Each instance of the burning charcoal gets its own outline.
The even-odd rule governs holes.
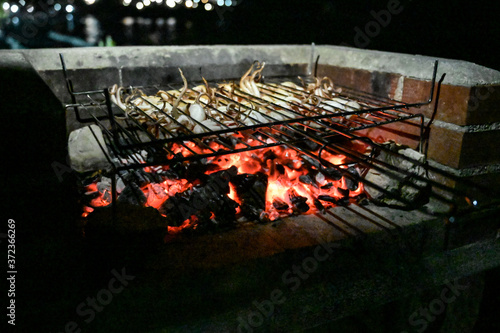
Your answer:
[[[219,205],[218,209],[214,212],[217,220],[222,222],[225,224],[234,223],[236,220],[236,209],[239,205],[238,203],[231,199],[227,196],[223,196],[221,205]]]
[[[349,197],[346,197],[339,199],[337,202],[338,205],[343,206],[348,206],[350,203],[350,199]]]
[[[261,164],[265,164],[264,160],[260,158],[260,155],[253,153],[251,155],[252,160],[253,160],[257,163]]]
[[[192,194],[189,199],[190,206],[195,208],[195,214],[198,219],[199,227],[205,228],[209,228],[221,225],[222,226],[227,226],[231,224],[236,220],[235,215],[238,204],[226,196],[219,193],[212,187],[207,185],[205,186],[199,186],[194,188]],[[212,212],[215,217],[215,222],[212,218]]]
[[[322,167],[322,166],[319,161],[313,158],[306,155],[300,155],[301,159],[305,162],[306,162],[310,165],[316,167],[317,169],[321,169]]]
[[[187,168],[185,164],[181,162],[174,162],[176,163],[171,163],[169,167],[169,173],[174,176],[174,177],[171,178],[174,178],[178,179],[185,178],[187,172]]]
[[[317,160],[305,155],[301,155],[300,157],[307,163],[311,166],[315,167],[317,169],[321,170],[321,173],[327,176],[333,180],[339,180],[342,178],[343,174],[341,171],[336,168],[332,167],[328,167],[326,168],[318,161]]]
[[[111,202],[112,200],[112,194],[111,190],[107,191],[106,189],[102,195],[102,199],[107,202]]]
[[[320,201],[321,200],[315,199],[314,200],[314,204],[315,206],[318,210],[320,212],[323,214],[325,214],[325,208]]]
[[[353,178],[349,177],[345,177],[347,188],[352,191],[358,190],[357,189],[359,185],[359,182]],[[360,176],[356,168],[351,166],[347,170],[350,174],[355,176],[356,177],[360,177]]]
[[[275,166],[277,172],[282,175],[285,174],[285,170],[284,166],[278,163]]]
[[[185,178],[189,181],[193,181],[197,179],[203,180],[206,176],[205,174],[208,169],[207,165],[205,163],[204,165],[202,161],[191,161],[185,168],[185,173],[183,177],[180,178]]]
[[[194,214],[196,211],[190,204],[189,200],[181,194],[177,192],[177,194],[168,198],[162,205],[159,209],[159,212],[163,215],[165,215],[170,226],[179,226],[184,221]]]
[[[228,145],[228,146],[235,147],[239,142],[237,137],[231,135],[229,136],[222,136],[218,137],[218,140]],[[210,145],[210,144],[212,141],[208,139],[203,141],[206,145]]]
[[[237,174],[237,168],[233,166],[229,169],[213,173],[207,176],[204,183],[182,193],[169,198],[165,202],[159,209],[160,213],[167,216],[168,224],[172,226],[178,226],[194,215],[198,225],[197,230],[201,231],[208,229],[232,226],[236,220],[236,209],[239,205],[227,196],[229,192],[229,180]]]
[[[218,202],[217,208],[213,211],[215,218],[211,220],[215,227],[220,228],[228,227],[233,226],[236,220],[236,208],[238,207],[238,203],[226,196],[222,196]]]
[[[122,175],[123,181],[127,184],[131,183],[135,183],[140,187],[141,187],[145,186],[151,182],[148,175],[145,175],[145,172],[141,170],[131,170],[123,176]]]
[[[296,144],[298,147],[303,148],[307,150],[314,151],[318,150],[320,147],[320,145],[310,140],[303,140]]]
[[[333,185],[334,184],[330,182],[326,184],[322,186],[321,185],[321,189],[330,189]]]
[[[167,156],[167,155],[164,150],[159,150],[152,153],[148,154],[145,160],[148,163],[156,164],[159,165],[166,164],[167,161],[168,163]]]
[[[290,199],[290,200],[296,210],[301,213],[307,212],[310,208],[308,204],[306,203],[307,199],[306,197],[302,197],[293,193],[289,195]]]
[[[278,198],[275,198],[273,201],[273,205],[276,210],[280,211],[284,211],[288,210],[289,206],[287,203],[282,200]]]
[[[267,175],[260,173],[254,174],[242,174],[234,176],[230,181],[235,185],[237,194],[241,202],[241,211],[244,216],[252,220],[259,220],[262,212],[265,208],[265,199],[267,188]]]
[[[257,221],[261,221],[261,217],[265,210],[258,207],[252,205],[247,202],[244,202],[240,205],[241,209],[241,213],[249,220]]]
[[[214,189],[220,195],[229,193],[229,183],[232,178],[238,174],[238,170],[234,165],[228,169],[220,171],[210,174],[207,178],[206,184]]]
[[[266,174],[258,173],[256,175],[257,177],[252,187],[252,191],[253,189],[261,198],[265,199],[265,197],[267,190],[267,186],[268,182]]]
[[[348,172],[353,175],[357,177],[359,177],[360,176],[358,170],[353,166],[349,166],[347,169]]]
[[[97,193],[102,196],[102,200],[105,201],[110,202],[112,201],[111,194],[111,179],[106,177],[102,176],[96,185],[97,189]]]
[[[99,181],[100,180],[100,176],[92,176],[85,178],[81,180],[81,185],[84,187],[86,187],[95,183]]]
[[[259,220],[260,222],[265,223],[271,222],[271,220],[268,213],[264,211],[262,211],[260,215]]]
[[[281,129],[286,135],[296,139],[304,139],[304,136],[300,133],[297,131],[287,127],[283,127],[285,128]],[[297,127],[299,126],[297,123]]]
[[[84,194],[82,200],[82,204],[87,206],[91,206],[90,203],[93,199],[97,198],[100,196],[100,192],[98,191],[94,191],[92,192],[88,192]]]
[[[144,206],[147,200],[143,192],[140,187],[136,184],[134,183],[130,183],[130,184],[126,186],[120,195],[117,200],[120,203],[126,203],[131,205]]]
[[[344,197],[349,197],[349,193],[350,193],[349,189],[337,188],[338,192]]]
[[[311,140],[306,138],[303,134],[296,130],[287,129],[283,129],[283,131],[288,134],[287,135],[297,139],[296,143],[295,144],[297,147],[302,148],[306,150],[315,151],[317,150],[322,146],[312,141]],[[306,126],[302,126],[302,125],[297,124],[293,126],[303,131],[310,132],[311,132]]]
[[[330,168],[325,168],[321,170],[330,178],[334,180],[339,180],[341,179],[343,175],[342,172],[337,169],[338,168],[328,167]]]
[[[207,186],[195,186],[189,199],[190,205],[197,210],[201,210],[205,211],[209,210],[211,211],[216,208],[215,206],[220,196],[218,190],[214,190],[214,188]]]
[[[354,191],[358,189],[359,184],[358,181],[354,180],[349,177],[345,177],[346,187],[347,185],[348,190]]]
[[[319,195],[318,198],[318,200],[324,201],[336,204],[337,203],[337,199],[333,197],[326,195]]]
[[[208,175],[206,182],[202,186],[196,187],[197,191],[198,189],[205,199],[209,200],[220,197],[225,194],[229,194],[229,182],[231,178],[237,174],[237,168],[233,166],[229,169],[216,172]]]
[[[164,182],[164,177],[160,175],[160,172],[163,173],[163,169],[160,167],[155,167],[157,168],[153,171],[155,172],[144,172],[145,175],[148,176],[148,179],[150,183],[161,183],[163,180]]]
[[[220,166],[216,164],[210,163],[206,164],[202,164],[204,165],[204,170],[205,168],[206,172],[212,172],[216,171],[220,169]]]
[[[273,150],[267,150],[263,155],[263,159],[266,160],[271,159],[269,160],[273,160],[277,158],[277,156]]]
[[[364,206],[369,205],[369,201],[365,193],[362,193],[356,197],[356,204]]]
[[[310,174],[305,174],[307,175],[303,175],[299,176],[299,181],[305,184],[311,185],[317,188],[318,188],[318,184],[316,183],[314,179]]]
[[[293,160],[287,160],[285,164],[284,165],[290,169],[295,170],[297,170],[301,168],[302,167],[302,163],[300,160],[298,164]]]
[[[149,178],[150,176],[150,174],[141,169],[140,170],[136,170],[134,171],[134,175],[136,178],[135,183],[140,187],[146,186],[148,184],[152,182],[153,181]]]

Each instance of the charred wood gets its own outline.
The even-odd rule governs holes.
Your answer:
[[[289,209],[289,205],[287,203],[282,200],[278,198],[275,198],[273,201],[273,207],[277,209],[275,210],[282,211],[286,211]]]
[[[237,194],[241,202],[241,213],[250,220],[260,220],[261,215],[265,208],[265,202],[268,180],[266,175],[262,173],[258,173],[254,174],[242,174],[234,176],[231,181],[235,186]]]
[[[137,206],[144,206],[147,200],[143,192],[139,186],[135,183],[132,182],[126,186],[118,198],[116,202],[126,204]]]
[[[296,194],[297,193],[290,193],[289,195],[290,201],[293,205],[294,211],[301,213],[307,212],[310,208],[308,204],[307,203],[307,198]]]
[[[311,175],[310,173],[307,174],[299,176],[299,181],[305,184],[310,185],[316,188],[320,188],[319,187],[315,180]]]

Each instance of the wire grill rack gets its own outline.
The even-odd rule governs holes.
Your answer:
[[[398,122],[412,122],[420,127],[420,139],[419,150],[424,152],[426,136],[430,125],[426,125],[424,115],[408,111],[434,102],[436,111],[440,85],[445,75],[436,83],[438,61],[434,66],[429,100],[413,103],[406,103],[377,96],[351,88],[343,87],[330,98],[311,95],[306,102],[298,103],[298,98],[304,94],[294,86],[283,84],[298,78],[282,77],[263,78],[259,85],[260,97],[250,94],[233,85],[232,91],[220,89],[215,93],[221,105],[235,109],[233,115],[223,114],[214,106],[201,102],[208,111],[207,118],[217,126],[211,127],[191,117],[188,112],[178,111],[199,127],[197,132],[189,128],[159,106],[150,102],[144,95],[153,95],[160,91],[180,91],[181,84],[171,84],[167,86],[139,86],[123,88],[129,93],[140,90],[143,94],[137,95],[152,106],[155,112],[176,125],[175,131],[158,125],[154,133],[135,118],[129,116],[131,111],[154,123],[152,116],[132,103],[123,108],[112,103],[109,88],[75,92],[71,81],[68,77],[64,59],[61,54],[62,67],[71,101],[65,108],[73,108],[78,122],[97,124],[102,130],[109,153],[106,157],[112,166],[112,174],[120,171],[201,159],[278,146],[285,146],[316,162],[319,168],[335,168],[345,176],[384,193],[406,204],[413,204],[405,199],[366,179],[360,174],[351,172],[347,165],[356,164],[366,169],[371,168],[398,180],[412,179],[417,180],[409,185],[423,191],[418,181],[432,186],[431,196],[440,201],[453,206],[464,202],[478,204],[462,191],[428,178],[429,171],[454,182],[461,179],[425,162],[401,155],[355,132],[362,130]],[[363,154],[344,142],[361,142],[372,151],[383,151],[397,159],[407,161],[426,170],[426,175],[419,175],[377,159],[373,154]],[[334,165],[321,157],[324,152],[346,155],[347,161],[342,165]],[[178,154],[172,145],[183,148],[186,153]],[[116,199],[115,181],[113,176],[113,200]],[[139,152],[145,152],[148,158],[142,158]],[[313,143],[313,150],[303,142]],[[200,83],[195,83],[189,89]]]

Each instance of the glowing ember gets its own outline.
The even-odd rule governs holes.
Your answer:
[[[161,183],[152,183],[148,185],[142,189],[146,196],[147,200],[146,206],[151,207],[158,209],[168,198],[178,193],[184,192],[186,190],[192,187],[192,184],[189,184],[187,180],[183,179],[179,180],[173,180],[167,179]]]
[[[363,194],[363,186],[354,179],[347,179],[338,169],[348,169],[345,156],[331,154],[325,151],[321,151],[321,158],[338,167],[327,169],[306,159],[296,151],[282,146],[272,147],[208,158],[199,168],[206,168],[200,172],[208,176],[235,166],[238,176],[262,174],[266,180],[264,201],[259,218],[265,216],[265,220],[274,220],[286,215],[302,213],[307,214],[316,213],[332,206],[343,200],[344,204],[348,203],[348,199]],[[162,176],[164,180],[159,183],[149,183],[141,188],[146,200],[144,206],[152,207],[160,210],[169,198],[192,191],[200,184],[199,180],[189,181],[183,178],[175,179]],[[214,142],[208,143],[209,147],[202,148],[192,142],[186,142],[182,144],[175,143],[171,147],[171,151],[186,157],[196,154],[208,154],[221,148],[220,144]],[[108,189],[99,189],[96,184],[92,184],[87,187],[87,193],[95,193],[100,192],[98,196],[90,201],[89,207],[84,207],[83,217],[86,217],[96,207],[109,205],[111,196]],[[229,200],[237,203],[236,212],[237,217],[242,214],[243,199],[238,196],[240,190],[230,177],[225,186],[229,185],[229,189],[222,192]],[[181,224],[167,227],[169,234],[174,235],[187,228],[195,228],[198,221],[198,216],[187,214]],[[171,167],[166,166],[155,168],[147,167],[142,171],[152,173],[159,171],[169,172]],[[214,220],[218,218],[214,212],[208,211],[209,220]],[[242,144],[236,144],[235,149],[247,147]],[[352,165],[349,171],[360,174]],[[256,145],[260,143],[249,140],[248,145]],[[189,163],[185,161],[184,166]]]

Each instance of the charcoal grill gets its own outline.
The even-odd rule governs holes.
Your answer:
[[[436,59],[327,46],[291,46],[243,46],[123,48],[72,50],[41,50],[25,51],[22,56],[6,54],[19,63],[21,58],[36,70],[60,101],[68,101],[68,88],[71,93],[66,115],[68,132],[89,124],[96,125],[103,133],[112,174],[176,161],[195,160],[238,152],[226,140],[232,133],[245,130],[261,147],[284,145],[298,151],[322,168],[331,167],[368,186],[378,187],[343,166],[329,164],[321,158],[322,153],[303,146],[303,141],[311,141],[327,152],[346,155],[349,163],[378,170],[397,179],[408,176],[406,170],[389,165],[341,143],[359,141],[375,150],[379,150],[423,167],[427,177],[413,176],[431,185],[432,206],[408,211],[373,205],[354,204],[329,208],[326,213],[295,216],[268,223],[242,226],[224,233],[182,237],[160,247],[160,251],[142,260],[151,277],[144,278],[139,288],[165,288],[158,291],[158,309],[164,314],[169,309],[201,308],[214,298],[229,300],[219,313],[206,312],[195,318],[185,314],[178,319],[176,313],[164,320],[171,331],[186,329],[180,323],[189,321],[189,329],[196,331],[235,331],[239,319],[255,311],[253,300],[264,301],[276,287],[285,292],[287,299],[262,326],[266,330],[310,327],[346,316],[367,308],[367,296],[373,305],[384,304],[421,290],[439,286],[445,281],[476,274],[498,265],[498,242],[494,241],[498,228],[496,205],[480,195],[496,198],[490,182],[487,190],[463,180],[461,168],[471,168],[471,162],[461,150],[455,155],[436,152],[441,143],[446,141],[443,131],[460,132],[460,126],[468,127],[464,139],[469,133],[495,135],[490,129],[472,132],[473,126],[481,123],[479,112],[464,115],[470,91],[500,82],[498,73],[481,67],[453,60],[439,59],[439,68],[433,67]],[[122,125],[122,111],[110,103],[108,88],[114,84],[156,92],[159,88],[177,89],[181,86],[177,68],[182,68],[189,82],[197,83],[203,75],[210,83],[240,77],[255,59],[268,61],[262,84],[271,85],[301,77],[328,76],[342,89],[341,98],[357,100],[362,109],[281,120],[272,119],[250,126],[200,133],[186,133],[178,137],[153,137],[129,121],[130,127]],[[291,292],[281,281],[281,274],[312,256],[318,244],[330,244],[331,255],[298,289]],[[221,150],[168,159],[169,154],[155,154],[169,143],[204,143],[222,141]],[[415,147],[428,156],[424,162],[394,154],[377,140],[378,135]],[[484,123],[499,121],[496,113],[484,112]],[[145,149],[155,160],[140,160],[136,154]],[[64,53],[68,66],[63,72],[57,53]],[[481,103],[487,111],[497,100],[494,94],[491,99]],[[203,292],[192,291],[192,280],[203,286]],[[101,250],[109,248],[101,244],[93,257],[97,261]],[[313,311],[306,311],[296,304],[314,306]],[[451,142],[451,150],[467,142]],[[118,210],[116,219],[121,219],[128,213]],[[453,161],[449,163],[439,155],[446,155]],[[315,61],[317,53],[321,55],[317,67]],[[463,79],[461,72],[466,72],[470,79]],[[211,316],[210,323],[203,320],[203,316]],[[493,150],[488,163],[496,158]],[[114,160],[120,155],[126,162]],[[458,97],[465,90],[467,98]]]
[[[156,105],[147,100],[144,96],[153,95],[158,91],[169,90],[181,91],[181,87],[171,84],[164,87],[158,85],[126,87],[129,93],[139,90],[144,94],[138,97],[153,107],[157,113],[169,118],[179,126],[175,133],[162,126],[158,127],[156,136],[151,133],[133,117],[129,117],[125,110],[112,103],[109,88],[75,92],[72,81],[68,76],[62,53],[60,57],[67,88],[72,100],[65,108],[74,110],[77,121],[98,125],[105,137],[108,149],[99,144],[110,166],[112,184],[111,205],[115,203],[117,196],[115,175],[122,171],[177,163],[278,146],[285,146],[313,160],[318,168],[334,168],[345,176],[377,190],[409,207],[416,205],[403,197],[361,176],[352,168],[346,168],[349,163],[372,169],[402,182],[408,177],[421,183],[409,181],[409,185],[420,191],[428,184],[433,185],[430,194],[432,198],[450,206],[448,213],[452,219],[458,208],[478,206],[478,199],[470,197],[464,192],[442,183],[442,179],[457,180],[455,176],[441,169],[429,165],[426,160],[426,137],[438,106],[434,102],[434,113],[426,126],[424,114],[407,111],[431,104],[436,98],[435,91],[438,60],[434,62],[429,97],[426,101],[408,103],[378,96],[349,87],[337,86],[338,92],[327,98],[311,94],[312,101],[301,104],[293,102],[285,106],[267,102],[263,97],[269,96],[276,100],[285,102],[282,91],[299,97],[304,92],[281,84],[294,78],[266,74],[259,86],[262,96],[254,96],[235,86],[230,96],[217,92],[217,96],[227,105],[231,104],[252,121],[251,125],[231,115],[232,125],[226,125],[212,115],[223,112],[204,102],[204,108],[214,110],[212,114],[208,113],[206,118],[219,125],[219,129],[211,129],[185,112],[180,112],[202,128],[202,133],[195,133]],[[419,129],[418,150],[425,153],[424,160],[417,160],[398,153],[355,132],[395,123],[412,121]],[[404,160],[425,169],[427,175],[419,175],[376,158],[374,154],[366,155],[337,142],[339,138],[366,143],[372,151],[384,151],[395,159]],[[322,152],[345,155],[349,161],[340,165],[332,164],[321,157]],[[244,131],[253,144],[237,138],[228,144],[227,137]],[[152,117],[136,105],[129,103],[129,107],[142,116],[154,122]],[[169,148],[171,143],[176,143],[186,150],[188,154],[177,154]],[[314,143],[317,148],[308,150],[302,143],[306,140]],[[427,178],[430,172],[441,177],[441,182]],[[327,109],[328,103],[334,99],[339,106]],[[313,80],[318,76],[314,73],[299,80]],[[446,74],[442,74],[436,88],[439,95],[440,86]],[[152,158],[141,158],[140,151],[147,153]],[[192,146],[203,148],[202,152],[193,151]],[[214,142],[218,143],[216,151],[209,144]],[[96,142],[100,142],[94,131],[90,128]],[[151,180],[162,181],[153,174]],[[314,66],[316,73],[319,55]],[[239,78],[225,78],[233,82]],[[252,105],[242,104],[242,99]],[[235,143],[240,144],[240,148],[235,148]],[[194,82],[195,86],[202,82]]]

